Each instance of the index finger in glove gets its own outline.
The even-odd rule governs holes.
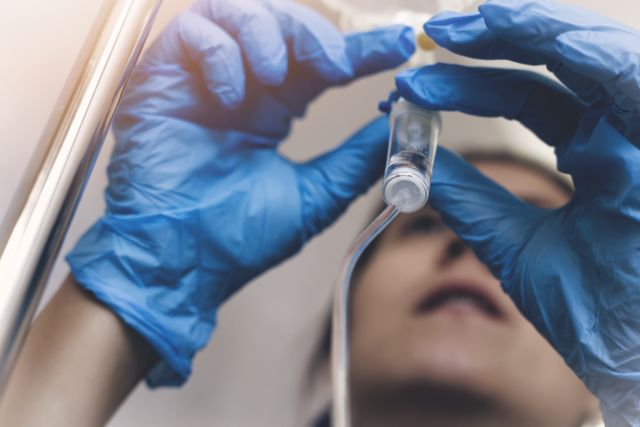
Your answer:
[[[461,112],[486,117],[502,117],[518,120],[530,129],[545,142],[556,147],[568,142],[573,136],[585,110],[584,104],[562,86],[540,75],[527,71],[503,69],[468,67],[445,64],[436,65],[404,71],[395,78],[399,95],[416,104],[431,109]]]
[[[451,51],[468,57],[487,60],[493,60],[504,59],[528,65],[546,65],[559,79],[563,83],[583,100],[588,103],[593,104],[599,103],[606,104],[610,103],[610,96],[603,87],[592,79],[576,72],[564,65],[554,50],[547,52],[537,52],[529,48],[515,44],[508,38],[488,28],[483,15],[479,13],[461,14],[450,12],[444,12],[435,16],[424,25],[425,32],[441,46]]]
[[[501,38],[516,46],[557,59],[571,68],[574,72],[594,80],[603,85],[611,95],[624,105],[628,104],[628,98],[634,99],[636,103],[640,101],[640,88],[638,72],[634,72],[640,63],[640,33],[630,27],[585,9],[552,0],[490,0],[479,8],[487,27]]]

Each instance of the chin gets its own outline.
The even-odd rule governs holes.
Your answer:
[[[455,336],[443,334],[439,336],[431,336],[431,339],[414,341],[410,344],[410,348],[406,353],[406,360],[402,363],[405,368],[399,381],[416,385],[422,383],[432,388],[438,387],[455,389],[470,394],[479,396],[483,399],[490,399],[504,380],[505,371],[498,348],[485,341],[471,338],[465,339]]]
[[[469,391],[466,387],[450,383],[432,382],[415,378],[414,381],[379,390],[374,396],[372,389],[363,395],[354,394],[354,410],[361,422],[354,424],[359,427],[500,427],[541,427],[535,424],[527,424],[525,416],[510,411],[499,402],[489,396],[485,396]]]

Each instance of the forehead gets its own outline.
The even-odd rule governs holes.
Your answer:
[[[473,163],[482,173],[492,179],[518,197],[534,205],[546,208],[556,208],[561,206],[568,201],[569,196],[563,188],[548,175],[541,171],[526,166],[511,162],[505,161],[481,161]]]

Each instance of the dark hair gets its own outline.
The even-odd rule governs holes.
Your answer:
[[[485,162],[514,164],[539,173],[549,179],[569,196],[573,194],[574,189],[570,183],[561,177],[559,173],[538,163],[513,154],[505,151],[491,151],[472,150],[461,153],[464,159],[472,163]],[[321,336],[309,365],[309,371],[312,377],[315,373],[329,357],[331,346],[331,338],[332,332],[330,315],[327,320]],[[384,232],[376,238],[362,254],[354,270],[352,281],[355,282],[365,266],[369,263],[379,244],[381,236]],[[387,206],[383,203],[380,203],[371,218],[375,218]]]

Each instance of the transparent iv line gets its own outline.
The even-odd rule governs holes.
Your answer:
[[[333,393],[332,426],[337,427],[351,427],[351,419],[349,385],[349,324],[348,311],[352,275],[359,258],[372,241],[395,219],[399,212],[394,206],[388,206],[360,233],[352,244],[341,265],[337,282],[332,319],[332,379]]]
[[[349,301],[352,275],[359,258],[369,245],[396,217],[400,212],[405,213],[418,212],[428,201],[432,172],[442,119],[437,112],[423,109],[400,98],[391,107],[389,117],[390,125],[389,146],[383,186],[383,195],[388,207],[363,230],[352,244],[341,265],[335,291],[332,321],[332,349],[331,356],[333,393],[332,426],[337,427],[351,427],[351,405],[349,388]]]

